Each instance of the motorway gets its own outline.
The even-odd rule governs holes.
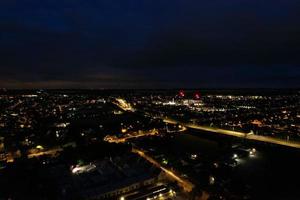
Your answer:
[[[179,121],[167,118],[162,119],[165,123],[176,124],[180,124],[188,128],[205,131],[222,134],[225,135],[237,137],[246,139],[256,141],[268,143],[279,145],[296,148],[300,148],[300,143],[295,141],[289,141],[277,138],[269,137],[267,136],[255,135],[252,133],[246,133],[235,131],[228,130],[217,128],[210,127],[192,124],[190,123],[183,123]]]

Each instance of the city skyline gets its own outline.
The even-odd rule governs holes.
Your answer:
[[[0,199],[57,199],[70,200],[74,199],[133,200],[161,200],[165,199],[176,200],[246,200],[265,199],[292,200],[299,196],[298,185],[294,183],[299,177],[300,139],[299,90],[293,90],[216,90],[117,90],[1,90],[0,97],[0,158]]]

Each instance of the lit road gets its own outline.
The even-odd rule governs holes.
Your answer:
[[[61,148],[54,148],[56,149],[46,150],[48,151],[43,151],[35,153],[28,154],[27,157],[29,158],[38,157],[46,155],[50,156],[49,155],[53,157],[58,156],[56,155],[64,150]]]
[[[235,131],[228,130],[203,126],[188,123],[184,123],[171,119],[166,119],[168,118],[164,119],[163,119],[165,123],[176,124],[180,124],[188,128],[194,129],[211,132],[237,137],[243,138],[245,139],[263,142],[279,145],[296,148],[300,148],[300,143],[298,142],[293,141],[289,141],[281,139],[265,136],[255,135],[250,133],[246,133]]]
[[[137,153],[137,154],[145,159],[149,162],[153,164],[155,166],[161,169],[167,176],[168,177],[173,180],[177,181],[177,182],[185,191],[190,192],[194,187],[194,185],[189,181],[182,178],[174,172],[164,167],[158,162],[149,156],[145,154],[145,152],[141,150],[134,148],[132,150],[133,153]]]
[[[121,138],[116,137],[112,136],[109,135],[104,138],[104,142],[105,141],[112,143],[123,143],[130,139],[142,137],[148,136],[152,136],[157,135],[159,134],[157,130],[153,130],[149,132],[141,132],[140,134],[134,135],[128,135]]]
[[[133,112],[135,111],[131,105],[130,103],[126,102],[126,100],[120,98],[116,98],[114,102],[112,103],[114,104],[124,111],[129,111]]]
[[[123,143],[127,142],[127,140],[141,137],[152,136],[159,135],[159,134],[158,130],[154,129],[152,130],[147,132],[140,130],[138,134],[134,133],[128,133],[122,137],[118,138],[118,137],[111,135],[107,135],[105,138],[104,136],[104,141],[111,143]],[[175,133],[184,132],[188,129],[186,127],[182,126],[179,130],[173,131],[168,131],[168,133]]]

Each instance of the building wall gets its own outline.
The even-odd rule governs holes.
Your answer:
[[[128,186],[114,190],[115,191],[106,192],[108,193],[98,195],[94,197],[89,197],[88,199],[92,198],[93,199],[109,199],[120,196],[123,194],[129,193],[130,192],[134,190],[136,190],[142,187],[143,186],[145,186],[157,183],[160,178],[160,173],[158,176],[148,179],[144,180],[140,182],[134,183]]]

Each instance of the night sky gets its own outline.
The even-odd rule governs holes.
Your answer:
[[[158,88],[279,88],[300,87],[300,0],[152,0],[1,0],[0,5],[0,87],[15,88]]]

